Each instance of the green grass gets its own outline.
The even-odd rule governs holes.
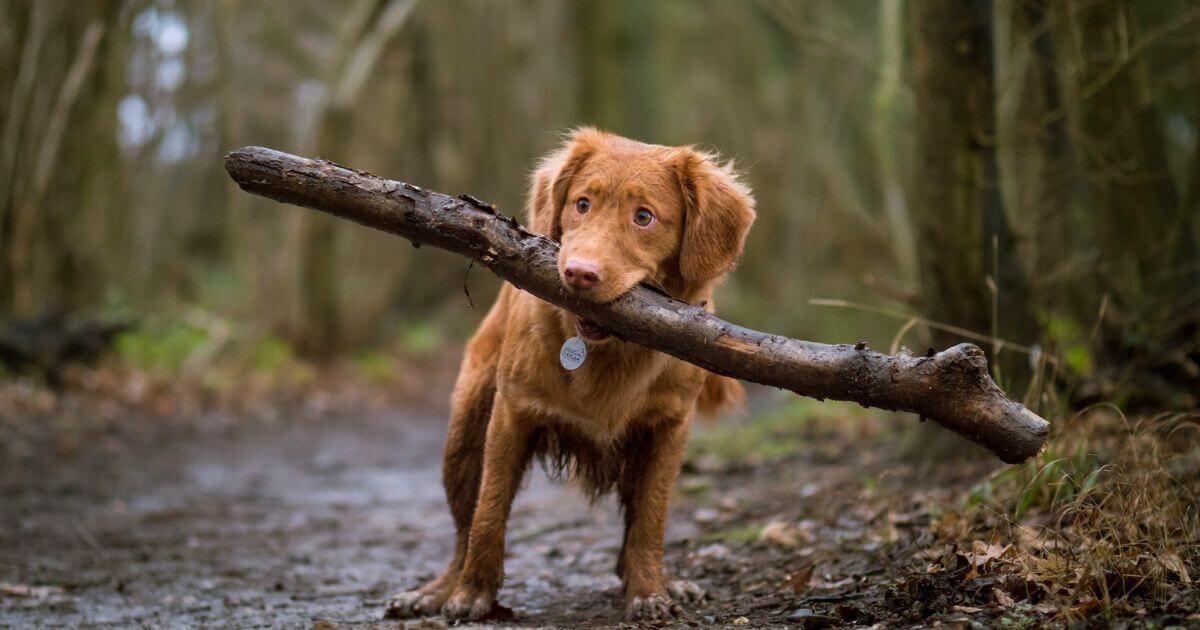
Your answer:
[[[426,357],[446,347],[447,341],[441,327],[434,323],[426,321],[412,323],[402,328],[398,335],[398,342],[401,352],[407,356],[418,358]]]
[[[1071,503],[1097,486],[1105,469],[1100,457],[1089,449],[1086,441],[1080,441],[1070,448],[1052,440],[1043,452],[1023,466],[1012,467],[991,478],[984,480],[972,488],[967,499],[968,505],[996,504],[998,496],[1010,497],[1008,505],[998,506],[1011,513],[1014,519],[1019,520],[1032,510],[1051,510]],[[1005,486],[1019,488],[1019,492],[996,493],[996,486]]]
[[[780,407],[769,411],[743,424],[718,426],[699,433],[691,442],[689,455],[693,457],[712,456],[724,461],[742,461],[751,460],[771,462],[802,452],[813,443],[805,431],[813,421],[832,419],[838,422],[853,423],[866,418],[871,412],[851,403],[821,402],[809,398],[793,397]]]
[[[253,342],[246,353],[246,358],[249,364],[255,371],[274,374],[280,371],[296,360],[296,354],[294,349],[285,339],[272,335],[267,335]]]
[[[378,384],[387,384],[395,381],[397,374],[396,360],[391,356],[382,352],[373,350],[361,353],[353,359],[353,363],[359,374],[369,381]]]
[[[115,344],[116,351],[123,361],[134,367],[151,372],[172,375],[178,374],[189,359],[213,342],[205,329],[183,322],[174,322],[161,326],[147,326],[119,335]]]

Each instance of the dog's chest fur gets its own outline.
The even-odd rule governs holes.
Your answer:
[[[503,387],[542,419],[544,423],[565,425],[601,446],[609,446],[621,439],[633,425],[652,425],[665,420],[681,420],[690,414],[704,375],[699,369],[668,356],[633,344],[613,339],[600,344],[589,344],[588,357],[576,371],[566,371],[559,362],[558,350],[570,333],[556,308],[539,304],[534,322],[527,326],[522,352],[513,353],[513,364],[502,370],[505,375]],[[527,343],[530,336],[537,338],[537,343]]]

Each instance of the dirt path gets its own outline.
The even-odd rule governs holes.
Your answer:
[[[0,468],[0,579],[10,590],[0,594],[0,626],[295,627],[380,624],[388,594],[417,585],[440,569],[451,551],[451,525],[439,481],[444,417],[376,413],[211,431],[163,431],[138,446],[114,438],[105,444],[84,444],[67,463],[48,452]],[[915,541],[903,528],[929,522],[920,515],[892,518],[906,498],[862,500],[865,476],[888,477],[866,449],[852,458],[817,451],[771,466],[686,471],[682,478],[668,533],[667,571],[694,580],[709,591],[711,599],[682,612],[683,623],[764,626],[845,622],[869,623],[890,609],[920,617],[926,609],[895,600],[895,577],[910,563]],[[500,601],[515,608],[519,626],[599,627],[621,624],[620,584],[612,572],[620,536],[620,520],[611,499],[592,507],[569,486],[548,480],[538,469],[519,496],[510,525],[508,576]],[[762,527],[777,519],[790,523],[779,545],[763,544]]]
[[[0,502],[0,582],[52,587],[46,597],[0,598],[0,625],[156,625],[307,626],[320,619],[351,623],[381,620],[386,594],[428,578],[448,556],[451,526],[440,484],[440,452],[444,419],[432,417],[414,418],[384,415],[365,419],[329,418],[319,425],[267,428],[196,439],[179,438],[152,450],[135,449],[112,461],[93,461],[43,468],[32,464],[19,479],[7,479]],[[609,570],[619,523],[609,503],[590,511],[578,494],[535,474],[515,508],[511,539],[519,552],[512,557],[506,599],[521,602],[522,618],[536,624],[556,618],[547,608],[566,605],[584,617],[612,612],[607,592],[617,585]],[[565,572],[547,564],[547,555],[575,568]]]

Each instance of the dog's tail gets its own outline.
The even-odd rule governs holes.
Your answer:
[[[712,373],[708,373],[697,402],[697,408],[701,415],[712,417],[725,410],[741,408],[745,402],[745,390],[738,380]]]

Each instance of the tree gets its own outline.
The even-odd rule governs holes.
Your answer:
[[[1062,89],[1068,95],[1066,113],[1082,173],[1083,195],[1077,202],[1083,204],[1087,218],[1074,227],[1083,231],[1096,262],[1086,280],[1085,298],[1074,306],[1079,320],[1099,323],[1099,336],[1093,353],[1104,370],[1101,394],[1123,394],[1136,400],[1171,406],[1195,404],[1193,392],[1200,381],[1194,365],[1200,353],[1200,250],[1194,225],[1195,207],[1184,203],[1169,169],[1164,130],[1145,52],[1153,38],[1140,32],[1134,4],[1125,0],[1075,0],[1054,4],[1055,51],[1063,58]]]
[[[606,0],[584,0],[575,4],[575,26],[579,32],[578,60],[581,77],[587,77],[579,82],[579,111],[584,121],[648,141],[659,141],[657,108],[662,100],[656,92],[655,26],[659,3],[625,2]]]
[[[106,63],[117,22],[121,19],[120,2],[111,0],[79,7],[59,2],[40,2],[4,8],[5,19],[16,26],[21,44],[15,54],[4,56],[15,61],[13,72],[5,72],[0,135],[0,307],[19,315],[90,305],[104,283],[96,281],[104,269],[96,268],[103,256],[103,244],[74,231],[103,227],[106,208],[111,202],[116,158],[113,151],[115,93],[110,89],[120,65]]]
[[[930,0],[909,3],[916,102],[916,179],[911,214],[915,227],[922,299],[927,316],[934,321],[982,333],[1011,342],[1029,344],[1037,329],[1028,304],[1028,282],[1015,254],[1015,240],[1000,197],[995,141],[996,136],[991,1]],[[1001,374],[1010,385],[1022,358],[1000,353],[992,363],[1002,366]],[[933,336],[938,347],[958,340],[953,333],[938,331]],[[1002,347],[995,342],[991,349],[995,355]]]
[[[339,33],[337,54],[327,70],[325,92],[313,115],[313,123],[300,143],[316,149],[319,155],[345,161],[353,123],[353,110],[375,66],[389,44],[408,20],[416,0],[366,0],[355,6],[349,13]],[[343,333],[343,302],[338,296],[339,268],[335,263],[339,258],[336,249],[338,226],[326,216],[297,216],[293,244],[299,256],[299,275],[295,286],[299,319],[292,333],[301,350],[311,355],[327,358],[340,348],[340,338]]]

